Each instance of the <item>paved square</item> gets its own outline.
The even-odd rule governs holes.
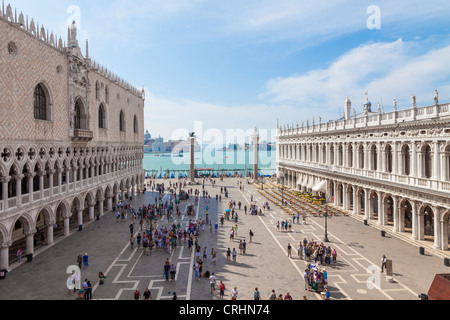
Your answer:
[[[67,273],[67,267],[75,264],[78,253],[89,253],[89,266],[81,269],[81,278],[90,280],[93,285],[93,299],[118,300],[131,300],[137,288],[142,294],[147,287],[152,295],[152,300],[169,300],[175,291],[178,299],[201,300],[220,299],[218,289],[211,295],[209,280],[205,278],[195,280],[193,269],[195,254],[181,238],[172,253],[156,247],[147,255],[136,244],[132,250],[129,241],[131,220],[117,222],[114,211],[86,224],[81,232],[75,232],[67,238],[57,240],[52,247],[41,249],[30,263],[24,262],[7,274],[6,279],[0,280],[0,299],[13,299],[26,300],[37,299],[72,300],[77,297],[67,289],[66,282],[71,273]],[[169,221],[164,217],[156,221],[158,228],[179,223],[184,229],[191,219],[206,219],[206,206],[211,224],[199,231],[198,240],[201,248],[207,247],[207,257],[203,262],[203,271],[215,272],[217,283],[222,280],[226,284],[225,299],[231,299],[231,290],[237,286],[239,300],[252,300],[254,288],[258,288],[263,299],[268,299],[272,290],[284,297],[288,291],[295,300],[322,299],[316,292],[305,290],[302,272],[312,260],[302,260],[297,254],[297,246],[304,238],[321,242],[324,235],[324,218],[308,216],[305,224],[293,223],[288,231],[277,230],[277,222],[290,217],[284,210],[270,202],[270,210],[263,210],[263,215],[253,215],[244,213],[244,206],[250,207],[251,197],[260,207],[267,199],[252,185],[247,183],[247,179],[227,178],[222,181],[216,180],[216,187],[206,180],[205,189],[212,197],[209,201],[201,197],[195,208],[195,215],[186,215],[186,208],[194,199],[182,201],[180,207],[183,214]],[[448,272],[441,258],[432,254],[420,255],[418,248],[388,233],[386,237],[381,237],[378,229],[349,216],[336,216],[328,220],[328,244],[338,252],[337,262],[325,267],[328,273],[328,287],[332,300],[418,300],[419,293],[427,293],[435,274]],[[382,253],[393,260],[394,281],[388,282],[384,274],[379,272]],[[225,219],[222,226],[220,219],[231,200],[242,203],[241,209],[236,207],[239,221]],[[155,192],[136,195],[130,203],[135,208],[155,201]],[[176,281],[165,281],[163,267],[167,258],[177,267]],[[228,248],[237,250],[236,261],[227,262],[226,252]],[[248,245],[245,254],[240,254],[239,241],[245,239]],[[98,285],[98,274],[101,270],[107,278],[103,285]],[[217,253],[217,262],[213,265],[210,252],[213,247]],[[286,249],[289,242],[293,248],[292,258],[288,258]],[[237,235],[230,241],[230,230],[237,225]],[[228,197],[220,193],[220,187],[226,187],[229,191]],[[139,226],[136,220],[134,234],[140,233]],[[202,190],[202,184],[188,188]],[[255,234],[250,243],[249,230]],[[214,229],[215,222],[219,224],[218,233]],[[242,183],[243,190],[239,189],[238,180]],[[216,200],[215,195],[221,195],[221,200]],[[164,200],[169,199],[166,193]]]

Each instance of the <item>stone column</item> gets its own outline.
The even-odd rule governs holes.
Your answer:
[[[415,177],[417,177],[417,155],[416,144],[414,140],[411,144],[411,149],[412,149],[411,153],[410,166],[410,176],[414,178]]]
[[[61,194],[62,182],[62,175],[63,169],[61,168],[60,168],[56,169],[56,170],[58,174],[58,178],[57,176],[58,182],[58,194]],[[66,189],[67,187],[67,176],[66,178]]]
[[[108,212],[112,210],[112,196],[107,196],[107,210]]]
[[[99,211],[98,216],[100,216],[100,217],[104,215],[104,199],[100,199],[98,200],[99,202]]]
[[[378,224],[381,225],[385,225],[386,221],[385,216],[385,210],[381,192],[378,192]]]
[[[39,178],[40,199],[42,200],[44,196],[44,175],[47,173],[44,171],[40,171],[38,172]]]
[[[22,197],[21,199],[22,193],[22,180],[24,177],[24,175],[23,174],[19,174],[14,177],[16,181],[16,206],[19,207],[21,206],[22,202]]]
[[[77,212],[78,223],[79,227],[79,231],[83,230],[82,229],[83,223],[83,209],[79,209]]]
[[[94,220],[95,216],[94,218],[95,214],[94,209],[95,204],[89,204],[89,221],[90,221]]]
[[[434,240],[433,249],[442,249],[440,248],[441,240],[441,222],[440,224],[441,216],[441,208],[437,206],[433,206],[432,208],[434,212],[434,222],[433,220],[434,226]]]
[[[387,172],[388,167],[387,162],[386,150],[385,149],[381,151],[381,172]]]
[[[368,143],[366,143],[365,142],[363,151],[364,153],[364,169],[367,171],[371,169],[370,165],[371,153],[368,146]]]
[[[417,240],[418,239],[417,226],[418,223],[417,222],[418,219],[417,214],[417,206],[416,201],[410,201],[412,208],[412,214],[411,212],[412,218],[412,233],[411,237],[413,240]]]
[[[435,141],[433,144],[434,151],[433,160],[433,179],[435,180],[439,180],[440,173],[441,169],[440,167],[439,148],[440,146],[439,141]]]
[[[32,254],[30,255],[34,254],[34,235],[36,232],[35,228],[34,230],[32,230],[25,232],[26,240],[26,253],[27,255]]]
[[[193,132],[190,137],[190,166],[189,177],[191,182],[194,182],[195,180],[195,153],[194,155],[195,147],[195,138],[193,134]]]
[[[352,149],[353,153],[352,155],[353,159],[352,162],[352,166],[354,169],[358,169],[360,167],[357,164],[357,162],[360,162],[356,159],[358,158],[357,154],[358,156],[357,149],[357,145],[355,142],[353,145],[353,151]]]
[[[377,145],[377,172],[382,172],[382,168],[383,164],[382,161],[382,152],[383,154],[381,142],[378,142]]]
[[[370,190],[367,188],[364,189],[365,205],[365,215],[364,219],[369,220],[370,218]]]
[[[326,165],[331,166],[332,164],[331,150],[332,146],[330,143],[326,143],[326,147],[325,145],[326,151]]]
[[[33,203],[34,199],[33,198],[34,189],[33,188],[33,179],[36,174],[34,173],[27,173],[26,176],[28,179],[28,186],[29,200],[29,204]]]
[[[257,180],[258,178],[258,156],[259,136],[257,129],[255,129],[255,132],[253,136],[252,135],[253,145],[253,164],[254,180]],[[292,152],[291,150],[290,159],[292,159]],[[292,150],[291,148],[288,149]]]
[[[343,207],[344,211],[348,210],[349,208],[349,201],[348,190],[348,186],[347,184],[343,184]]]
[[[393,202],[393,207],[392,205],[393,211],[393,217],[394,221],[393,232],[398,232],[399,230],[399,205],[397,196],[392,196]]]
[[[2,187],[2,191],[3,207],[5,211],[8,209],[8,184],[11,179],[11,177],[7,176],[9,177],[1,177]]]
[[[358,188],[355,186],[354,185],[352,189],[353,191],[353,213],[354,215],[358,215],[359,213],[359,209],[358,192],[357,194]]]
[[[337,207],[338,205],[338,184],[335,180],[334,185],[334,206]]]
[[[47,227],[47,245],[49,246],[53,245],[54,241],[53,236],[54,225],[55,221],[50,221],[48,226]]]
[[[338,158],[339,156],[338,144],[335,141],[334,143],[334,166],[338,166],[339,164]]]
[[[0,245],[0,268],[1,270],[5,269],[8,270],[9,268],[9,247],[11,246],[12,242],[13,241],[8,241],[1,244]]]
[[[393,160],[392,167],[392,174],[396,175],[398,172],[398,153],[397,142],[394,142],[393,145],[393,153],[392,162]]]
[[[64,218],[64,236],[69,236],[70,234],[70,218],[71,217],[67,216],[62,217]]]
[[[55,172],[54,168],[53,170],[49,170],[48,175],[49,173],[49,193],[51,199],[53,196],[53,176]]]
[[[74,166],[72,169],[73,173],[73,183],[75,184],[78,180],[79,177],[78,170],[79,169],[78,166]],[[70,179],[69,180],[70,182]]]
[[[444,221],[442,217],[444,215],[441,215],[441,220],[440,218],[441,229],[440,227],[441,233],[441,238],[440,249],[443,250],[449,250],[448,246],[449,242],[448,235],[448,225],[450,222],[450,220],[447,216],[447,221]],[[445,214],[445,212],[442,213]]]
[[[79,171],[78,178],[80,178],[76,181],[80,181],[80,187],[82,187],[83,183],[82,185],[82,181],[84,177],[84,170],[85,166],[84,165],[80,165],[79,167]]]
[[[424,226],[425,228],[424,221],[424,213],[420,213],[419,209],[418,207],[417,214],[417,240],[422,241],[420,240],[424,240]]]
[[[445,152],[441,154],[441,159],[440,157],[441,165],[440,163],[441,173],[440,180],[442,181],[446,181],[448,175],[447,168],[447,156]]]

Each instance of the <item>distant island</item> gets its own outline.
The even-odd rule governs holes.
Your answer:
[[[189,140],[170,140],[166,142],[163,137],[152,138],[150,134],[147,129],[144,135],[144,153],[178,153],[189,152]],[[237,143],[220,146],[217,146],[216,150],[221,151],[246,151],[253,150],[253,142],[241,144]],[[258,149],[262,151],[269,151],[276,150],[276,142],[269,142],[263,141],[259,143]],[[202,147],[195,140],[195,151],[197,152],[202,150]]]
[[[165,142],[163,138],[159,136],[158,138],[152,138],[150,134],[147,129],[144,135],[144,153],[171,153],[173,152],[178,153],[189,152],[189,141],[185,140],[170,140]],[[195,151],[201,151],[200,145],[195,141]]]

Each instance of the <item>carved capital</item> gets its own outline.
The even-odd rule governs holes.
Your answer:
[[[12,245],[12,241],[10,240],[6,241],[2,243],[0,243],[0,248],[8,248]]]
[[[0,182],[4,183],[8,183],[11,179],[11,178],[10,176],[6,176],[4,177],[0,177]]]

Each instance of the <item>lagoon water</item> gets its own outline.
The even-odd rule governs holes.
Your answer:
[[[227,170],[230,172],[233,170],[240,170],[241,172],[246,170],[253,171],[253,151],[232,151],[204,150],[195,153],[195,169],[209,169],[216,173],[219,171]],[[189,152],[185,152],[182,157],[168,153],[144,153],[143,166],[146,171],[155,174],[162,174],[167,172],[186,171],[187,174],[189,170],[190,155]],[[274,174],[276,169],[276,151],[258,151],[258,166],[260,174]]]

